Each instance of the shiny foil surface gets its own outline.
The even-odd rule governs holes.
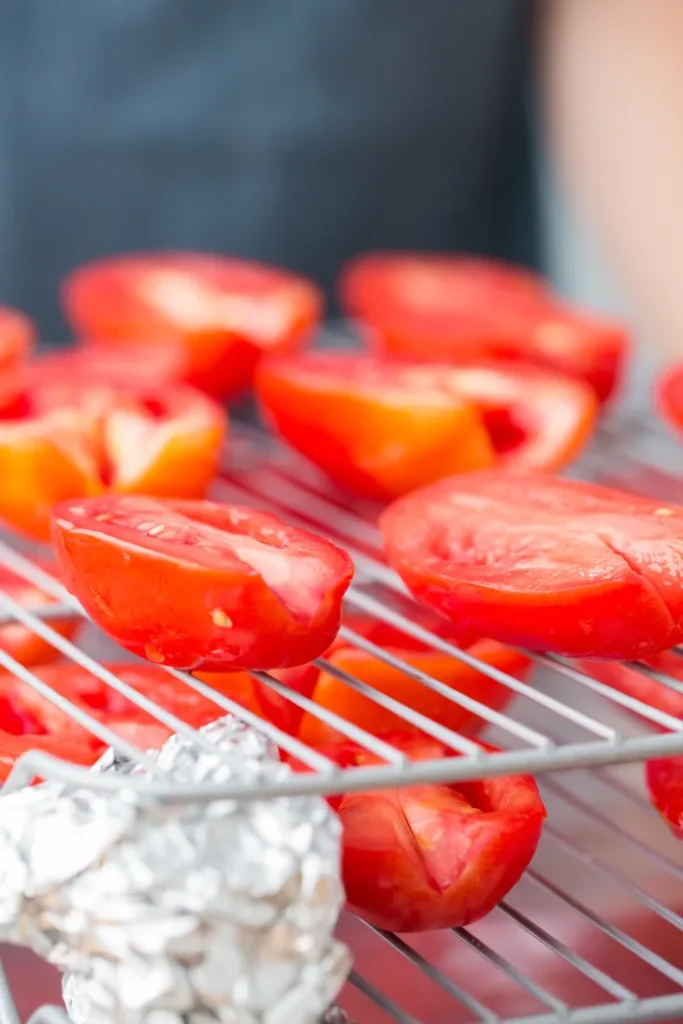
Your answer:
[[[219,800],[184,803],[151,802],[126,785],[126,774],[146,774],[111,752],[98,764],[98,770],[121,774],[121,790],[112,794],[50,782],[15,792],[0,800],[0,928],[4,939],[28,946],[64,971],[64,998],[74,1024],[182,1024],[262,1024],[317,1024],[342,985],[351,963],[347,948],[332,937],[344,896],[339,878],[340,826],[323,798],[306,796],[256,801]],[[181,783],[274,782],[288,771],[269,742],[233,717],[225,717],[202,730],[203,743],[174,736],[154,755],[165,779]]]

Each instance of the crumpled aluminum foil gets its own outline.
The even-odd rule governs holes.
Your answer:
[[[186,804],[149,803],[122,780],[122,788],[114,795],[50,782],[0,798],[0,938],[28,946],[65,972],[64,998],[74,1024],[315,1024],[331,1004],[351,966],[348,950],[331,936],[344,898],[339,878],[340,832],[338,821],[321,798],[307,796],[260,801],[219,800]],[[236,719],[228,716],[201,730],[216,751],[175,735],[154,755],[166,778],[185,783],[240,781],[258,783],[277,780],[288,770],[268,741]],[[146,774],[110,751],[98,766],[99,770]]]

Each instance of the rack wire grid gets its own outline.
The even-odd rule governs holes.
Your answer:
[[[218,714],[233,711],[314,770],[270,789],[194,786],[181,791],[190,799],[208,800],[224,794],[251,800],[302,791],[325,793],[529,771],[537,775],[550,816],[537,856],[521,882],[489,917],[465,929],[400,937],[380,931],[344,914],[339,933],[354,949],[356,966],[339,1002],[359,1024],[457,1024],[472,1021],[545,1024],[683,1019],[683,851],[654,812],[642,789],[642,759],[683,752],[683,722],[605,685],[565,659],[539,655],[533,680],[524,683],[480,662],[427,629],[399,580],[385,565],[371,509],[350,502],[311,467],[245,423],[235,429],[213,497],[274,511],[284,520],[322,532],[348,548],[358,570],[345,605],[349,612],[372,616],[487,675],[512,691],[514,699],[504,712],[491,709],[420,672],[346,627],[341,632],[347,641],[485,720],[484,736],[502,750],[493,754],[324,661],[318,663],[344,684],[446,744],[455,755],[438,761],[408,763],[398,750],[293,691],[264,672],[254,674],[275,691],[377,755],[385,763],[341,771],[321,755],[188,674],[168,669],[177,679],[215,701]],[[59,583],[36,567],[16,545],[0,541],[0,564],[47,591],[56,602],[27,609],[0,590],[0,623],[20,623],[51,643],[65,657],[88,670],[172,730],[201,739],[186,723],[106,670],[104,662],[126,657],[87,622],[77,646],[53,630],[51,622],[83,611]],[[683,497],[683,481],[665,472],[673,444],[637,419],[605,428],[580,468],[580,474],[669,500]],[[48,1004],[60,998],[50,968],[38,969],[28,953],[5,947],[2,954],[18,1004],[0,974],[1,1024],[15,1024],[36,1009],[36,1024],[60,1024],[64,1012]],[[155,763],[109,728],[53,690],[1,650],[0,663],[103,740],[152,770],[153,780],[141,784],[154,799],[178,798],[181,790],[164,782]],[[6,793],[39,775],[106,788],[119,785],[117,778],[91,774],[33,750],[19,759],[5,785]],[[683,694],[683,682],[636,664],[632,668]]]

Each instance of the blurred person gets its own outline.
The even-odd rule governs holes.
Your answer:
[[[101,255],[138,249],[214,250],[272,262],[310,274],[329,290],[341,262],[360,250],[378,248],[477,252],[539,265],[530,120],[533,71],[550,143],[563,176],[597,227],[651,334],[671,349],[683,345],[683,291],[676,280],[678,244],[683,235],[683,8],[682,0],[546,0],[535,7],[522,0],[66,0],[8,0],[0,6],[0,296],[36,316],[47,339],[65,338],[57,302],[57,283],[74,265]]]

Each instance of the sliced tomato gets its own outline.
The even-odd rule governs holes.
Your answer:
[[[331,799],[343,826],[342,875],[349,909],[373,925],[396,933],[460,927],[476,921],[491,911],[517,882],[533,857],[541,835],[546,812],[535,782],[530,776],[510,776],[456,784],[423,785],[342,795]],[[437,741],[414,735],[391,733],[380,737],[404,752],[412,761],[433,760],[455,755]],[[350,742],[320,747],[321,752],[344,768],[378,764],[380,759]]]
[[[16,529],[43,540],[49,537],[49,511],[58,501],[110,491],[117,493],[144,493],[182,497],[202,497],[215,471],[227,427],[226,414],[217,403],[186,385],[145,386],[102,380],[86,382],[77,375],[59,376],[31,369],[6,382],[0,402],[0,518]]]
[[[257,361],[264,351],[295,348],[304,343],[320,322],[323,308],[323,295],[313,282],[301,276],[274,267],[223,256],[192,253],[153,253],[123,256],[91,263],[76,270],[64,283],[62,296],[65,312],[77,336],[94,345],[100,342],[129,346],[181,343],[187,356],[186,381],[218,397],[232,397],[250,384]]]
[[[0,306],[0,373],[4,373],[15,369],[28,360],[36,340],[36,329],[32,321],[25,315],[17,310],[4,306]]]
[[[59,652],[47,641],[19,622],[11,622],[0,627],[0,648],[24,666],[30,667],[50,662],[59,656]],[[0,590],[23,607],[30,609],[57,603],[55,598],[29,581],[16,575],[6,568],[0,566]],[[76,633],[83,619],[75,612],[72,617],[50,620],[51,627],[62,636],[71,639]],[[37,563],[43,571],[54,574],[53,567],[43,563]]]
[[[683,719],[683,694],[648,676],[619,662],[602,662],[598,664],[591,662],[584,666],[588,674],[609,686],[662,712]],[[646,664],[657,671],[683,682],[683,659],[673,652],[666,651],[646,659]],[[649,724],[654,728],[658,728],[655,722]],[[661,731],[667,731],[663,726]]]
[[[166,345],[141,345],[132,352],[114,344],[100,344],[96,346],[74,346],[44,353],[34,359],[31,365],[34,379],[56,380],[82,381],[87,384],[104,381],[127,385],[131,383],[141,383],[154,387],[183,379],[185,375],[186,357],[181,345],[170,342]]]
[[[538,474],[485,471],[442,481],[396,502],[379,518],[389,560],[416,597],[464,629],[534,651],[552,651],[566,656],[626,660],[649,657],[683,640],[683,509],[586,483]]]
[[[675,836],[683,840],[683,756],[655,759],[645,763],[645,780],[653,805],[667,823]]]
[[[257,376],[257,392],[267,418],[284,439],[341,484],[366,498],[393,498],[445,476],[497,464],[522,468],[559,469],[571,461],[590,437],[597,415],[597,402],[589,386],[537,367],[520,365],[473,364],[458,367],[378,360],[365,355],[309,352],[263,361]]]
[[[353,566],[347,554],[329,542],[304,531],[286,526],[273,516],[250,509],[207,502],[161,501],[139,497],[106,497],[63,503],[53,512],[53,536],[63,579],[97,624],[127,649],[154,662],[174,667],[210,671],[265,669],[301,664],[314,659],[329,647],[339,628],[341,600],[352,578]]]
[[[473,733],[484,724],[473,713],[429,689],[402,671],[389,665],[338,636],[324,657],[331,665],[348,673],[410,708],[459,733]],[[481,672],[410,638],[400,631],[367,616],[344,616],[343,624],[406,663],[496,710],[502,709],[512,697],[512,691]],[[407,732],[418,731],[403,718],[383,708],[337,679],[333,674],[311,665],[299,668],[276,671],[276,676],[296,692],[313,699],[322,707],[337,713],[346,720],[373,734],[397,730]],[[310,713],[305,713],[266,685],[256,682],[254,691],[257,700],[270,719],[310,745],[341,741],[346,737]],[[523,679],[531,668],[531,659],[494,641],[480,640],[460,645],[471,655],[499,670]]]
[[[630,339],[623,326],[562,304],[540,277],[520,268],[465,257],[411,254],[372,254],[356,258],[341,276],[340,295],[345,308],[368,330],[377,348],[386,354],[440,362],[485,357],[520,359],[548,366],[591,384],[601,402],[606,400],[618,385]]]

